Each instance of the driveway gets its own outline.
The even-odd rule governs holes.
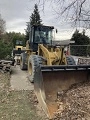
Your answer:
[[[11,84],[11,88],[14,90],[34,90],[34,88],[33,84],[29,82],[28,77],[28,73],[29,72],[20,70],[20,66],[18,64],[15,68],[15,66],[12,67],[11,82],[10,80]]]

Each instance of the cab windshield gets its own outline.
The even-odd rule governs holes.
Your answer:
[[[35,30],[35,43],[47,44],[51,44],[52,38],[52,29],[50,28],[45,27],[44,29],[44,27],[38,28],[38,26]]]
[[[19,40],[16,40],[16,45],[21,45],[22,47],[23,43],[23,42]]]

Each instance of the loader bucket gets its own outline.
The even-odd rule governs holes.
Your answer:
[[[84,82],[85,81],[90,80],[90,66],[88,65],[78,65],[80,66],[76,65],[75,66],[73,65],[69,66],[65,65],[60,65],[62,66],[41,66],[36,69],[34,84],[34,86],[35,92],[39,102],[41,105],[44,111],[49,118],[50,119],[52,119],[55,112],[57,111],[58,107],[56,100],[57,98],[57,93],[63,91],[63,90],[67,90],[71,87],[70,86],[76,83]]]

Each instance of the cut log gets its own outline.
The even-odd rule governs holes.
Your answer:
[[[4,73],[7,72],[11,72],[11,67],[12,61],[1,60],[0,63],[0,71]]]

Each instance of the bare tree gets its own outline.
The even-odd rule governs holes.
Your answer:
[[[89,9],[90,4],[90,0],[51,0],[52,5],[55,4],[57,5],[57,8],[55,10],[59,18],[61,18],[61,14],[65,19],[65,20],[69,20],[67,21],[75,23],[74,25],[81,26],[81,27],[90,28],[90,7]],[[40,4],[41,2],[43,9],[45,6],[45,2],[49,1],[47,0],[38,0],[36,1]]]

